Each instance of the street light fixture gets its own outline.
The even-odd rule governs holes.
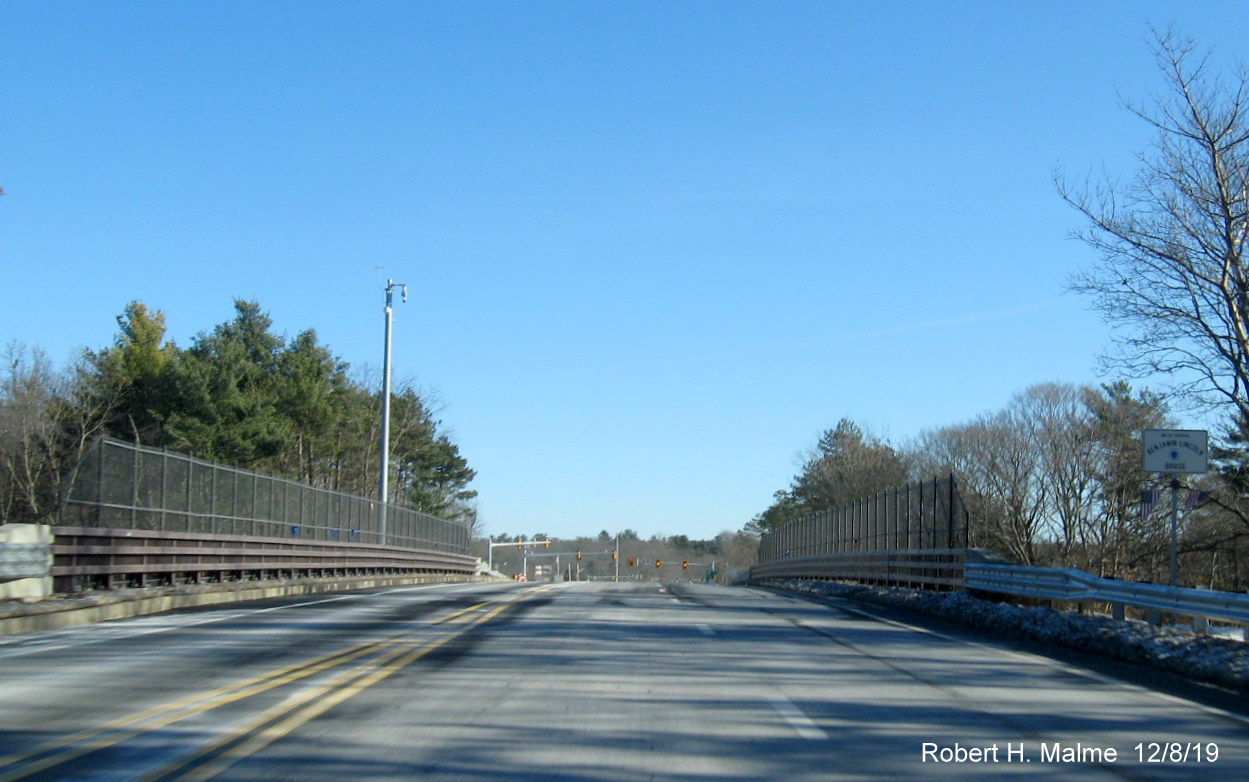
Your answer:
[[[393,317],[393,293],[396,288],[401,289],[401,301],[406,302],[409,288],[404,284],[398,284],[392,279],[388,279],[385,291],[385,344],[383,368],[382,417],[380,440],[379,516],[381,544],[386,545],[387,529],[388,479],[389,467],[389,439],[390,417],[392,337]]]

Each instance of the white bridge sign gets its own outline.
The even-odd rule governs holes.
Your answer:
[[[1154,473],[1183,474],[1206,473],[1208,469],[1208,432],[1204,430],[1142,430],[1143,466],[1144,471]]]

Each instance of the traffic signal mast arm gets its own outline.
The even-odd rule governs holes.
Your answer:
[[[493,571],[493,552],[496,547],[503,546],[514,546],[521,550],[527,546],[543,546],[549,548],[551,543],[549,539],[544,540],[524,541],[520,540],[501,542],[491,542],[489,545],[489,568]]]
[[[715,562],[705,563],[693,562],[686,560],[682,560],[679,565],[684,569],[691,567],[699,567],[715,569]],[[628,557],[626,561],[628,566],[636,568],[642,560],[638,557]],[[657,568],[662,568],[664,565],[664,560],[660,558],[656,558],[653,565]],[[672,566],[676,565],[677,561],[669,561],[668,564]]]
[[[679,566],[683,569],[687,569],[690,567],[699,567],[713,569],[715,568],[715,562],[703,563],[684,560],[679,562]],[[663,567],[665,563],[662,559],[655,559],[655,567],[659,568]],[[670,561],[666,563],[670,566],[677,566],[678,562],[674,561]],[[630,564],[634,564],[631,560]]]
[[[526,555],[528,559],[547,558],[553,557],[557,559],[557,567],[559,557],[574,557],[579,561],[585,556],[606,556],[615,559],[616,550],[594,551],[575,550],[575,551],[532,553]],[[580,566],[578,566],[578,572],[580,572]]]

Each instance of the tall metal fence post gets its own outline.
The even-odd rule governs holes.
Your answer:
[[[131,520],[130,524],[131,528],[137,527],[139,500],[140,456],[139,452],[136,448],[133,452],[133,467],[131,477],[131,492],[132,496],[131,505]]]
[[[951,549],[955,548],[955,536],[954,532],[955,510],[955,487],[953,474],[951,473],[948,479],[948,485],[949,497],[947,513],[948,525],[948,535],[947,548]]]

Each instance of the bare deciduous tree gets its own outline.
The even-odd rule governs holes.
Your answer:
[[[981,416],[967,424],[951,426],[923,434],[917,445],[916,464],[932,472],[951,471],[959,477],[971,518],[970,542],[973,546],[992,549],[1021,564],[1038,564],[1036,545],[1044,522],[1047,496],[1035,443],[1019,407]]]
[[[1125,382],[1097,388],[1043,382],[1016,395],[1005,410],[981,416],[969,423],[926,432],[914,444],[910,459],[918,469],[932,472],[951,471],[959,477],[971,516],[973,545],[993,549],[1021,563],[1070,566],[1117,576],[1135,568],[1152,553],[1157,537],[1138,523],[1140,491],[1144,479],[1139,460],[1139,429],[1169,424],[1161,398],[1144,391],[1136,398]]]
[[[1196,55],[1193,43],[1169,33],[1156,33],[1155,53],[1169,91],[1150,108],[1128,107],[1158,131],[1153,149],[1139,156],[1140,167],[1134,179],[1124,186],[1114,182],[1074,189],[1061,173],[1056,179],[1060,195],[1089,220],[1087,227],[1075,234],[1100,254],[1100,263],[1071,280],[1071,289],[1089,295],[1107,322],[1119,327],[1116,352],[1106,357],[1109,365],[1136,377],[1162,373],[1173,377],[1177,389],[1204,403],[1231,404],[1243,415],[1249,414],[1249,272],[1243,251],[1249,234],[1249,73],[1240,71],[1229,85],[1213,74],[1208,56]]]
[[[43,352],[14,343],[6,347],[0,369],[0,522],[11,521],[52,523],[59,512],[61,499],[74,477],[74,468],[90,443],[98,433],[114,399],[91,393],[82,375],[82,365],[63,372],[55,371]]]
[[[57,379],[46,356],[37,350],[31,351],[20,345],[10,344],[3,355],[4,373],[0,383],[0,521],[32,521],[45,515],[50,501],[48,487],[55,483],[54,466],[55,443],[57,438],[56,393]]]
[[[1088,567],[1087,561],[1076,553],[1086,550],[1080,545],[1087,537],[1088,528],[1094,516],[1099,485],[1097,480],[1099,451],[1092,416],[1085,402],[1084,389],[1070,384],[1046,383],[1032,386],[1016,398],[1014,405],[1021,414],[1019,418],[1034,445],[1041,469],[1040,481],[1047,487],[1049,537],[1058,547],[1059,565]]]

